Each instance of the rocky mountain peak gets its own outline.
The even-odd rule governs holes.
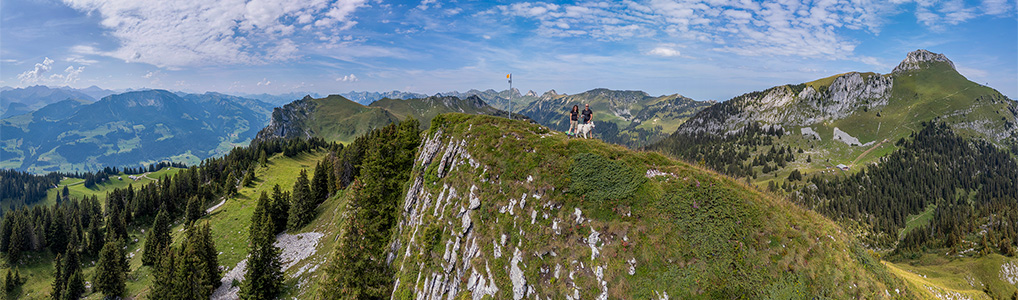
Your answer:
[[[560,95],[553,89],[548,91],[543,94],[542,93],[542,97],[552,97]]]
[[[535,91],[531,90],[529,90],[525,95],[525,96],[530,97],[536,97],[537,95]]]
[[[918,49],[918,50],[910,52],[906,57],[893,71],[893,73],[897,73],[914,70],[918,70],[932,62],[946,62],[953,70],[955,67],[953,62],[944,55],[939,53],[934,53],[924,49]]]

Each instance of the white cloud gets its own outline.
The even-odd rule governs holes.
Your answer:
[[[418,6],[417,5],[417,9],[423,10],[427,10],[429,7],[440,8],[442,4],[437,4],[437,0],[422,0]]]
[[[343,82],[355,82],[359,80],[354,74],[350,74],[345,76],[336,78],[336,81]]]
[[[68,84],[77,82],[80,78],[80,75],[83,71],[85,67],[80,65],[77,69],[72,66],[70,66],[65,69],[64,82]]]
[[[98,61],[93,59],[87,59],[83,57],[80,55],[70,55],[69,57],[65,59],[65,61],[85,65],[91,65],[97,63],[98,63]]]
[[[76,10],[99,14],[102,26],[108,28],[119,43],[119,47],[111,51],[100,51],[91,46],[74,46],[71,51],[84,54],[101,54],[133,62],[145,63],[168,68],[194,66],[233,64],[255,64],[293,59],[299,50],[292,38],[302,37],[305,31],[324,32],[328,34],[335,34],[356,24],[351,15],[356,9],[367,5],[367,0],[340,0],[332,2],[320,0],[225,0],[221,1],[189,0],[170,1],[152,0],[121,1],[116,0],[62,0]],[[296,24],[315,24],[309,28],[297,29]]]
[[[45,79],[44,74],[51,70],[51,66],[55,61],[47,57],[46,57],[42,63],[36,63],[33,69],[24,72],[18,75],[18,79],[20,80],[22,84],[33,84],[37,83],[41,80]]]
[[[146,74],[142,76],[143,78],[150,79],[157,76],[162,72],[158,70],[154,71],[151,71]]]
[[[256,84],[259,86],[267,86],[271,84],[271,81],[267,80],[267,78],[262,78],[264,79]]]
[[[681,55],[680,51],[669,47],[663,46],[659,46],[647,52],[648,55],[652,55],[666,57],[673,57]]]
[[[701,48],[747,56],[790,56],[837,59],[852,59],[858,41],[845,33],[849,31],[864,31],[877,35],[890,17],[900,12],[899,6],[914,5],[917,22],[931,28],[962,23],[977,17],[983,14],[1002,14],[1008,12],[1012,3],[1007,0],[983,0],[981,10],[961,0],[906,0],[884,1],[860,0],[786,0],[761,2],[741,0],[635,0],[633,1],[587,2],[575,4],[555,4],[543,2],[520,2],[499,6],[485,13],[533,20],[537,23],[536,34],[547,37],[586,37],[602,40],[623,40],[638,37],[651,37],[658,41],[697,45]],[[652,55],[665,55],[666,49],[654,49]]]
[[[17,76],[22,84],[69,84],[77,82],[80,78],[80,74],[84,71],[85,66],[80,66],[76,68],[72,66],[67,67],[62,74],[51,74],[47,77],[46,75],[52,68],[55,61],[47,57],[45,57],[42,63],[36,63],[33,69],[23,72]]]
[[[989,15],[998,15],[996,16],[1007,14],[1011,10],[1012,6],[1008,2],[1008,0],[982,0],[982,8],[985,13]]]

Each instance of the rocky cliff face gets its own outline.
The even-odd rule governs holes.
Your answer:
[[[920,49],[909,53],[905,59],[893,70],[893,74],[902,73],[908,71],[920,70],[931,63],[936,62],[943,62],[949,65],[953,69],[955,69],[954,63],[943,54],[935,53],[922,49]]]
[[[280,138],[284,139],[297,138],[309,138],[314,136],[314,132],[307,126],[309,119],[312,118],[317,105],[310,96],[305,96],[303,99],[292,102],[281,107],[274,108],[272,114],[269,124],[257,134],[255,141],[262,141]]]
[[[859,73],[853,72],[804,84],[780,86],[763,91],[745,94],[706,109],[679,128],[677,132],[681,134],[709,133],[715,135],[727,135],[738,133],[750,123],[760,123],[766,126],[799,127],[826,124],[858,115],[865,112],[873,113],[894,107],[893,111],[906,111],[902,117],[912,118],[933,112],[927,111],[918,113],[910,110],[917,104],[931,105],[937,113],[942,113],[948,123],[957,124],[959,128],[970,128],[997,141],[1012,134],[1009,125],[1000,126],[999,118],[984,118],[981,106],[994,105],[1005,102],[996,90],[976,86],[955,71],[953,63],[945,55],[922,50],[910,52],[891,74]],[[923,120],[904,120],[909,123]],[[997,116],[1008,111],[998,111]]]
[[[865,259],[844,234],[832,230],[832,224],[788,203],[779,203],[738,186],[735,182],[664,158],[654,153],[636,153],[599,142],[570,140],[541,126],[495,118],[446,115],[435,120],[420,147],[402,207],[400,220],[387,259],[396,272],[392,299],[631,299],[763,297],[790,288],[819,296],[815,289],[843,290],[829,294],[836,298],[848,295],[849,291],[835,287],[852,285],[861,297],[885,298],[884,289],[894,292],[895,283],[879,269],[866,270],[858,259]],[[579,178],[582,166],[572,165],[576,159],[592,159],[615,179]],[[587,180],[617,182],[586,193],[575,183]],[[805,285],[788,284],[788,274],[814,274]],[[609,198],[599,198],[605,190],[613,190]]]
[[[794,86],[779,86],[760,92],[750,93],[708,108],[679,128],[679,132],[688,134],[703,132],[719,135],[738,133],[750,123],[758,122],[774,126],[806,126],[827,121],[839,120],[860,111],[878,109],[888,104],[893,86],[893,79],[888,75],[866,74],[853,72],[837,76],[829,86],[818,86],[802,85],[802,90],[797,93]]]

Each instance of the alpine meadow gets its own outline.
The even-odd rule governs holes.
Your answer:
[[[0,23],[0,299],[246,299],[474,299],[1018,299],[1018,14],[1016,0],[886,1],[741,1],[667,0],[597,1],[311,0],[169,1],[48,0],[2,2]]]

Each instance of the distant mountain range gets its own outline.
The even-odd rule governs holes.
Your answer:
[[[177,162],[196,163],[202,159],[223,154],[234,147],[246,145],[268,121],[272,106],[261,101],[214,93],[180,95],[162,90],[147,90],[107,96],[98,101],[68,99],[52,103],[32,112],[0,120],[1,138],[0,167],[24,170],[34,172],[95,170],[107,166],[128,166],[170,160]]]
[[[650,144],[666,137],[688,118],[715,102],[693,101],[695,100],[676,94],[653,97],[642,91],[621,91],[602,88],[572,95],[560,95],[551,90],[537,98],[532,91],[526,96],[536,98],[519,112],[550,128],[561,131],[568,131],[570,110],[575,104],[581,111],[588,103],[593,113],[596,134],[602,140],[635,148]]]
[[[280,138],[302,138],[319,137],[329,141],[351,142],[357,137],[371,130],[385,125],[412,117],[420,120],[422,128],[427,128],[432,118],[442,113],[455,112],[486,115],[508,115],[506,112],[493,108],[476,96],[463,99],[452,97],[442,97],[436,96],[404,100],[387,98],[376,101],[367,106],[357,103],[339,95],[331,95],[324,98],[314,98],[308,96],[279,108],[274,109],[270,123],[258,135],[256,140],[266,140]]]

